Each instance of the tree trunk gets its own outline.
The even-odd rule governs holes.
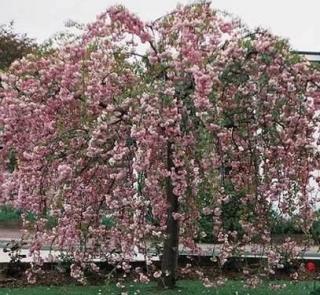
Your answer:
[[[161,258],[161,267],[162,275],[159,281],[159,286],[162,288],[174,288],[176,280],[176,272],[178,260],[179,231],[179,227],[178,220],[173,219],[172,213],[178,212],[178,200],[177,196],[173,192],[173,187],[171,178],[170,176],[166,178],[165,187],[166,185],[166,194],[168,206],[167,215],[167,221],[166,238],[164,244],[163,254]],[[167,168],[170,172],[174,166],[172,155],[172,143],[168,141],[167,146]]]

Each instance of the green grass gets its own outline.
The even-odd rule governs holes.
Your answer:
[[[129,292],[123,294],[133,295],[137,294],[146,295],[155,295],[159,294],[164,295],[172,295],[176,294],[189,295],[199,295],[203,294],[222,295],[300,295],[308,295],[315,287],[315,282],[300,282],[296,283],[284,282],[280,282],[281,284],[285,283],[287,284],[287,288],[279,290],[272,290],[268,288],[268,284],[265,284],[256,289],[248,289],[243,287],[241,282],[228,282],[226,286],[218,289],[210,289],[203,287],[199,281],[179,281],[177,288],[173,290],[159,291],[156,287],[155,283],[151,283],[146,285],[138,284],[127,284],[125,289],[121,290],[114,285],[96,286],[85,286],[87,287],[75,286],[49,287],[33,287],[10,289],[0,289],[0,295],[118,295],[122,292]],[[317,283],[317,287],[319,287],[320,283]],[[136,292],[140,289],[140,293]]]

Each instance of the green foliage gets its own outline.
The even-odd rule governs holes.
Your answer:
[[[37,47],[34,41],[23,34],[19,34],[14,32],[13,21],[8,25],[0,25],[0,70],[6,70],[14,60],[21,58],[26,55],[35,51],[36,47]]]
[[[8,159],[8,163],[7,168],[10,173],[11,173],[15,170],[17,166],[17,161],[16,154],[12,149],[9,153]]]
[[[241,207],[241,202],[239,197],[235,195],[231,196],[231,200],[227,203],[222,205],[222,212],[224,229],[227,231],[236,231],[240,234],[242,234],[242,229],[240,223],[239,223],[241,215],[243,211]]]
[[[317,214],[317,218],[314,222],[310,230],[310,233],[314,241],[317,241],[315,242],[320,243],[320,210],[318,210]]]
[[[15,209],[10,206],[4,206],[0,207],[0,224],[2,223],[6,223],[12,221],[19,221],[20,219],[20,213],[19,211]]]
[[[289,55],[288,54],[287,60],[286,60],[289,65],[291,65],[301,62],[302,58],[299,54],[293,53]]]
[[[300,234],[302,233],[301,229],[297,226],[297,221],[293,218],[288,219],[273,211],[270,212],[271,228],[271,233],[274,234],[279,235],[296,234]]]
[[[263,63],[267,65],[270,65],[272,62],[272,58],[270,54],[269,54],[264,53],[260,55],[260,58]]]
[[[243,84],[249,80],[249,78],[248,74],[243,71],[243,69],[242,64],[238,61],[235,62],[230,64],[229,64],[221,75],[220,78],[221,81],[225,84],[232,84],[239,85]]]
[[[0,224],[7,226],[9,222],[10,223],[13,223],[19,225],[17,224],[21,222],[21,211],[14,208],[6,205],[7,206],[1,206],[0,209]],[[48,215],[46,216],[47,220],[47,225],[46,223],[47,228],[52,228],[57,225],[57,219],[52,216]],[[26,215],[26,219],[31,222],[33,223],[37,220],[37,216],[36,214],[31,212],[27,212]]]
[[[231,186],[226,181],[225,186],[225,190],[230,192],[230,199],[228,203],[223,204],[221,208],[222,210],[222,215],[223,227],[225,231],[237,231],[241,236],[242,230],[239,220],[240,222],[241,215],[245,213],[246,209],[248,212],[248,208],[244,208],[244,207],[241,203],[241,198],[242,194],[235,192]],[[202,214],[199,223],[199,232],[204,234],[199,240],[200,242],[211,243],[216,242],[216,238],[213,234],[213,223],[211,215],[207,216]],[[204,190],[200,192],[200,201],[203,207],[207,207],[212,199],[212,196],[208,190]]]
[[[202,215],[199,221],[199,230],[202,234],[203,233],[205,234],[199,238],[199,242],[206,243],[211,243],[214,241],[213,230],[213,225],[212,218],[213,217],[209,216]]]
[[[114,219],[111,217],[106,216],[104,217],[103,217],[101,222],[103,226],[104,225],[107,226],[105,227],[109,229],[113,227],[115,223]]]
[[[246,214],[250,216],[250,208],[243,208],[240,201],[241,200],[241,196],[232,195],[230,201],[222,206],[222,210],[223,222],[224,230],[229,231],[237,231],[241,236],[242,232],[242,229],[239,221],[241,217],[241,214]],[[298,225],[297,221],[294,217],[289,219],[282,216],[271,209],[269,219],[271,223],[270,226],[271,234],[279,236],[298,235],[303,234],[302,230]],[[212,233],[213,224],[211,216],[202,215],[199,221],[199,232],[203,232],[205,234],[198,241],[206,243],[211,243],[215,241],[215,238]],[[320,218],[315,220],[310,230],[310,234],[312,238],[315,242],[320,243]],[[320,217],[320,212],[318,215]]]
[[[240,46],[246,49],[247,49],[248,52],[251,52],[253,49],[252,40],[248,39],[245,39],[241,40]]]
[[[270,211],[271,217],[271,233],[275,235],[296,235],[303,234],[303,232],[299,226],[297,221],[295,217],[293,217],[289,219],[285,218],[282,216],[273,211],[271,213]],[[320,243],[320,211],[318,211],[316,220],[314,221],[312,225],[309,234],[310,232],[311,237],[315,242]]]

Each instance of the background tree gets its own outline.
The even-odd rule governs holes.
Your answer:
[[[316,112],[319,103],[319,73],[310,67],[308,62],[290,53],[290,48],[286,42],[264,31],[246,32],[239,23],[219,16],[207,3],[179,7],[170,14],[151,23],[145,23],[122,7],[112,7],[98,17],[96,22],[90,24],[82,37],[45,56],[30,56],[14,63],[3,78],[1,94],[0,122],[4,127],[3,135],[1,195],[4,201],[36,216],[34,225],[26,219],[24,224],[33,236],[31,248],[35,263],[29,273],[30,279],[42,262],[39,251],[44,242],[65,251],[72,257],[71,276],[83,281],[86,268],[96,268],[91,259],[100,258],[117,265],[127,272],[131,271],[130,260],[137,250],[145,256],[146,272],[138,271],[139,281],[147,281],[153,275],[162,287],[175,287],[179,244],[201,253],[195,242],[199,237],[199,220],[204,215],[213,220],[213,233],[222,246],[219,255],[220,266],[224,264],[228,258],[242,250],[244,245],[259,239],[268,258],[267,270],[272,271],[280,264],[279,247],[270,243],[270,207],[277,205],[282,214],[299,214],[298,225],[306,234],[312,224],[317,197],[309,183],[320,163],[313,137],[319,121]],[[230,220],[222,212],[232,200],[239,208],[239,226],[232,230],[224,224]],[[149,249],[154,243],[161,251],[161,270],[153,264]],[[12,172],[6,169],[8,156],[13,150],[16,155],[17,164]],[[52,229],[47,227],[48,215],[58,221]],[[293,247],[291,241],[286,241],[281,249]],[[112,227],[102,222],[106,217],[112,221]],[[147,50],[141,53],[142,43]],[[122,258],[115,259],[114,251]]]
[[[37,47],[35,43],[32,39],[28,37],[24,34],[19,34],[14,31],[14,23],[12,22],[8,25],[0,25],[0,70],[6,70],[14,60],[19,59],[28,54],[33,52]]]

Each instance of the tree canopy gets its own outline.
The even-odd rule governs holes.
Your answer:
[[[247,31],[238,22],[220,15],[207,4],[197,4],[189,6],[180,6],[171,13],[147,24],[121,6],[112,7],[97,17],[96,21],[88,25],[82,37],[45,56],[29,55],[13,63],[2,79],[0,115],[2,149],[1,154],[1,200],[36,216],[34,225],[26,219],[24,225],[32,236],[31,252],[35,259],[34,270],[29,272],[30,279],[42,262],[39,251],[45,243],[64,250],[74,258],[71,270],[72,276],[83,280],[86,267],[96,268],[92,263],[93,258],[101,258],[119,265],[126,271],[131,271],[128,262],[137,249],[146,256],[147,272],[137,272],[138,279],[145,281],[153,276],[160,279],[167,286],[174,285],[178,244],[197,250],[196,240],[199,236],[199,219],[206,214],[213,222],[213,233],[223,246],[219,256],[221,265],[247,243],[258,241],[264,245],[268,261],[267,270],[272,272],[280,263],[279,248],[270,243],[270,208],[276,205],[281,213],[289,216],[298,212],[300,219],[296,222],[307,235],[314,218],[314,210],[318,200],[316,171],[319,167],[319,158],[315,136],[318,120],[320,74],[304,59],[292,53],[287,42],[263,30]],[[222,209],[232,200],[237,200],[241,230],[225,230]],[[152,263],[148,248],[155,243],[162,251],[162,267],[158,270]],[[52,227],[46,226],[49,218],[55,218],[56,224]],[[282,249],[291,247],[293,241],[286,241]],[[115,260],[114,252],[120,253],[121,261]]]

